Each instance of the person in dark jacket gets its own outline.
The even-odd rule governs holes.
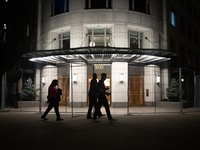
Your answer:
[[[97,115],[100,113],[100,109],[102,105],[104,106],[107,114],[107,116],[110,122],[111,121],[115,121],[118,119],[113,119],[111,115],[109,107],[107,97],[106,99],[106,95],[107,95],[111,94],[105,91],[109,89],[110,88],[105,88],[105,86],[104,82],[106,79],[107,74],[106,73],[102,73],[101,75],[101,79],[98,84],[98,89],[99,93],[98,100],[97,109],[95,111],[93,119],[97,120],[95,119],[97,119]]]
[[[59,89],[59,94],[57,89],[56,87],[58,84],[58,80],[53,80],[50,86],[49,85],[48,93],[48,97],[47,95],[49,103],[48,107],[44,113],[41,117],[42,119],[47,120],[49,120],[46,117],[46,116],[53,107],[54,107],[57,118],[57,119],[55,120],[60,121],[64,120],[60,118],[59,107],[60,94],[60,90]],[[61,93],[62,95],[62,90]]]
[[[91,114],[92,109],[93,105],[95,109],[97,108],[97,104],[98,90],[97,75],[95,72],[93,75],[93,78],[90,83],[89,98],[89,106],[87,115],[87,119],[92,119]],[[103,116],[99,110],[100,114],[98,114],[99,117],[104,116],[104,114]]]

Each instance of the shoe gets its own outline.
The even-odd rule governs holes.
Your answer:
[[[98,116],[99,118],[103,116],[105,116],[105,114],[102,114]]]
[[[118,120],[116,119],[113,119],[109,120],[109,122],[114,122]]]
[[[43,116],[41,116],[41,119],[48,120],[48,119]]]
[[[58,118],[55,120],[60,121],[65,120],[61,118]]]

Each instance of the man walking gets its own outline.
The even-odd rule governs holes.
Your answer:
[[[99,93],[98,100],[97,109],[95,110],[94,117],[93,119],[97,119],[97,115],[100,113],[100,109],[102,105],[104,106],[107,114],[107,116],[110,122],[111,121],[115,121],[118,119],[113,119],[110,113],[110,111],[107,98],[106,98],[105,94],[108,95],[111,93],[107,93],[106,90],[110,89],[109,88],[105,88],[105,86],[104,82],[106,79],[107,74],[106,73],[102,73],[101,76],[101,80],[99,81],[98,88]]]
[[[98,90],[97,78],[97,74],[95,73],[93,73],[93,78],[90,83],[89,98],[89,106],[87,115],[87,119],[92,119],[91,115],[92,107],[94,106],[96,111],[97,107],[97,104]],[[98,115],[99,117],[104,116],[104,114],[103,116],[99,110],[100,115],[99,113]]]

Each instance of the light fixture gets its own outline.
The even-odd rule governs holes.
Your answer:
[[[157,84],[161,83],[160,82],[160,77],[161,76],[157,75]]]
[[[124,81],[124,74],[122,73],[120,73],[119,78],[120,83],[123,83]]]
[[[45,76],[42,76],[42,83],[44,87],[45,84]]]
[[[77,74],[74,74],[73,77],[73,82],[76,83],[77,83]]]
[[[95,42],[90,41],[92,42],[90,42],[90,47],[95,47]]]
[[[182,76],[181,81],[184,82],[184,78]]]

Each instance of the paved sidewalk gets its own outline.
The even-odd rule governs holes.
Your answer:
[[[40,119],[41,114],[30,112],[0,112],[0,150],[56,150],[122,150],[181,150],[185,149],[190,150],[195,150],[199,149],[200,131],[200,112],[188,113],[183,115],[177,114],[140,114],[128,116],[114,114],[113,117],[119,119],[113,123],[109,123],[106,116],[101,118],[96,122],[86,119],[86,115],[76,114],[73,119],[70,114],[63,113],[61,116],[65,121],[57,121],[54,112],[47,115],[48,120],[46,121]]]

